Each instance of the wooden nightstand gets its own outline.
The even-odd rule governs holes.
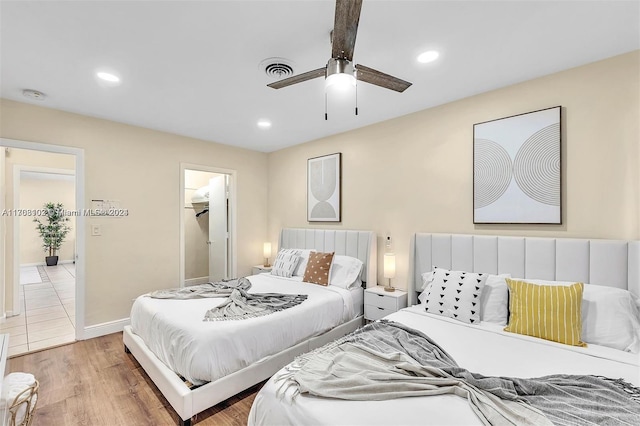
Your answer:
[[[407,292],[399,290],[396,290],[392,292],[386,292],[382,286],[377,286],[375,287],[367,288],[364,293],[364,316],[366,320],[376,320],[399,310],[407,306]]]
[[[257,265],[252,267],[252,275],[256,275],[262,273],[269,272],[272,270],[272,266],[268,266],[268,267],[261,265]]]

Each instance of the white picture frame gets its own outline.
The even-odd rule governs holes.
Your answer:
[[[307,168],[307,220],[310,222],[341,222],[341,152],[308,159]]]
[[[475,124],[473,128],[473,224],[562,224],[561,133],[561,105],[545,109]]]

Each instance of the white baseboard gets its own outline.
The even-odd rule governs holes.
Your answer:
[[[198,278],[186,279],[185,281],[185,285],[186,287],[195,285],[204,284],[208,282],[210,278],[206,277],[200,277]]]
[[[126,325],[130,325],[130,318],[124,318],[122,319],[84,327],[84,332],[82,336],[84,340],[102,336],[122,331]]]

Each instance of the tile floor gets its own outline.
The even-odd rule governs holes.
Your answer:
[[[21,291],[20,300],[22,304],[22,311],[20,315],[0,320],[0,333],[9,333],[9,357],[49,347],[75,341],[75,264],[60,264],[56,266],[41,266],[45,273],[40,282],[25,284],[21,284]],[[21,278],[21,282],[35,281],[33,269],[23,267],[26,277]]]

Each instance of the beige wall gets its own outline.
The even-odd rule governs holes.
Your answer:
[[[20,209],[29,209],[33,211],[42,210],[44,204],[51,202],[55,204],[62,203],[65,210],[75,210],[75,184],[73,180],[54,180],[28,179],[20,178]],[[19,261],[21,265],[25,264],[44,263],[49,253],[42,248],[42,240],[32,217],[19,217],[20,223],[20,257]],[[59,262],[66,261],[73,261],[75,252],[75,216],[69,215],[67,224],[71,229],[58,252]],[[46,217],[38,217],[43,223],[47,223]]]
[[[65,169],[71,171],[75,170],[75,158],[71,155],[42,152],[11,148],[6,152],[5,163],[5,185],[4,190],[6,206],[7,209],[13,209],[14,191],[13,192],[14,181],[13,179],[14,169],[19,166],[23,166],[39,168],[44,168]],[[6,229],[5,274],[5,283],[7,283],[5,291],[5,303],[7,311],[13,311],[13,264],[14,260],[13,253],[13,231],[14,217],[8,216],[4,218],[5,220]]]
[[[397,256],[397,286],[406,287],[410,236],[416,231],[603,238],[640,238],[639,113],[639,53],[635,52],[469,98],[273,153],[265,154],[6,100],[0,102],[0,137],[77,147],[85,150],[86,187],[85,197],[88,209],[91,199],[116,199],[130,212],[127,218],[87,218],[86,287],[86,325],[91,325],[128,317],[132,298],[150,290],[175,286],[179,281],[179,209],[184,208],[179,196],[179,162],[237,170],[238,242],[238,275],[250,274],[251,265],[262,262],[262,243],[267,235],[274,244],[281,227],[331,227],[347,229],[372,229],[378,233],[380,265],[384,236],[390,233]],[[472,222],[472,127],[474,123],[557,105],[563,105],[563,226],[474,226]],[[306,159],[334,152],[343,152],[343,223],[336,225],[306,223]],[[90,237],[90,224],[102,225],[102,237]],[[268,178],[268,194],[263,185]]]
[[[327,227],[328,224],[311,224],[306,222],[306,164],[308,158],[342,151],[342,223],[331,227],[347,229],[371,229],[378,233],[379,261],[382,266],[383,237],[390,233],[397,256],[397,287],[406,288],[410,239],[414,232],[430,232],[634,239],[640,238],[640,220],[639,85],[640,79],[639,52],[627,54],[461,100],[349,132],[289,148],[269,154],[269,238],[275,242],[281,227]],[[473,225],[472,200],[472,130],[475,123],[558,105],[563,107],[563,145],[562,150],[563,196],[563,225],[530,226],[500,225]]]
[[[129,216],[120,218],[86,218],[86,305],[85,325],[93,325],[128,317],[132,299],[153,289],[174,287],[179,284],[179,211],[183,206],[180,196],[180,162],[237,170],[237,217],[238,275],[249,275],[252,265],[261,262],[261,245],[266,235],[267,200],[263,185],[267,178],[267,158],[266,154],[127,125],[6,100],[0,102],[0,137],[82,148],[85,154],[85,208],[91,208],[90,199],[119,200],[122,208],[129,209]],[[92,224],[102,225],[102,236],[91,236],[90,228]]]

